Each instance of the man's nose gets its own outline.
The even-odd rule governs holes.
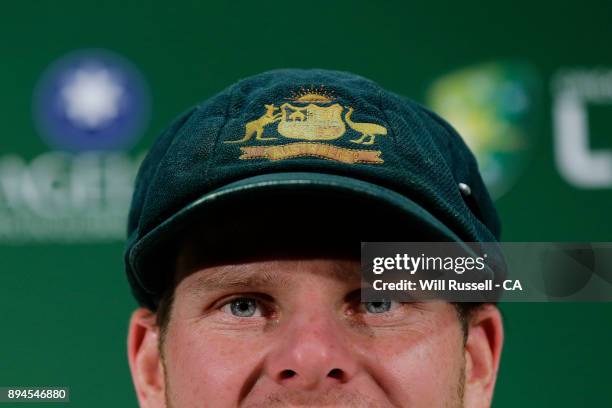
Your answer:
[[[292,319],[280,331],[279,336],[280,340],[276,342],[276,346],[267,357],[266,368],[267,375],[280,385],[297,389],[310,390],[319,387],[325,387],[348,382],[357,372],[358,362],[345,341],[341,323],[334,320],[333,316],[325,316],[321,314],[313,314]]]

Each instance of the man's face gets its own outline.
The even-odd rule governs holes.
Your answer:
[[[358,260],[336,259],[267,260],[200,268],[183,258],[178,267],[185,276],[176,287],[174,301],[157,372],[149,367],[149,390],[142,392],[135,377],[142,407],[165,406],[176,408],[207,407],[339,406],[344,407],[441,407],[488,406],[492,388],[482,387],[478,379],[482,357],[478,349],[475,359],[464,340],[464,333],[454,306],[445,302],[405,303],[390,302],[360,303],[360,266]],[[151,327],[153,341],[143,340],[140,353],[150,360],[148,366],[155,366],[155,327]],[[138,360],[131,357],[133,372]]]

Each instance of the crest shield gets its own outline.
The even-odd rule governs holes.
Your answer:
[[[285,137],[292,139],[309,140],[331,140],[338,139],[345,133],[346,129],[342,116],[343,107],[337,103],[327,107],[323,107],[312,104],[302,107],[284,103],[281,107],[281,117],[278,126],[278,132]]]

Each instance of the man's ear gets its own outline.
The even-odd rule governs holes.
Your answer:
[[[466,407],[490,407],[499,366],[504,336],[502,318],[499,310],[495,305],[486,304],[473,311],[468,322],[468,335],[465,347],[465,388],[464,401]]]
[[[158,345],[159,339],[159,330],[155,320],[155,314],[144,308],[139,308],[133,312],[129,323],[128,342],[128,360],[140,408],[165,408],[164,372]]]

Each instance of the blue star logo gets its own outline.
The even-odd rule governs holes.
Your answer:
[[[34,104],[35,117],[40,133],[52,148],[67,151],[108,150],[125,150],[132,146],[142,134],[148,119],[150,103],[148,89],[142,76],[133,65],[123,58],[109,51],[89,50],[74,53],[62,58],[53,64],[42,77],[36,92]]]

